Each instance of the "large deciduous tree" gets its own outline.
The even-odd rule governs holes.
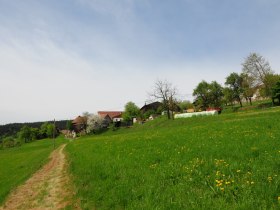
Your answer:
[[[224,95],[223,99],[224,99],[223,101],[227,107],[228,103],[229,104],[232,106],[233,106],[234,98],[232,89],[228,88],[230,87],[227,87],[223,88],[223,95]]]
[[[197,87],[195,88],[193,92],[193,96],[195,97],[195,105],[198,106],[204,110],[212,106],[215,107],[220,107],[222,103],[223,91],[223,90],[222,86],[215,81],[210,82],[212,83],[207,83],[207,82],[203,80],[203,81],[199,83]]]
[[[157,80],[159,81],[156,81],[152,92],[148,94],[151,95],[149,96],[156,100],[161,100],[163,104],[163,109],[167,111],[167,115],[168,119],[172,119],[170,118],[173,117],[173,114],[169,112],[173,112],[174,110],[175,100],[176,100],[175,98],[177,94],[177,89],[169,82],[165,80],[166,81]]]
[[[247,74],[251,77],[255,79],[254,80],[255,85],[262,85],[262,84],[266,85],[265,77],[269,74],[273,74],[273,72],[268,61],[262,56],[256,53],[252,53],[245,59],[244,63],[242,63],[243,68],[242,71]]]
[[[253,79],[252,84],[253,82],[253,86],[257,89],[257,88],[261,90],[262,96],[267,97],[271,97],[272,92],[270,91],[272,90],[271,79],[273,77],[274,73],[270,66],[269,62],[262,56],[256,53],[251,53],[245,60],[242,64],[243,68],[242,67],[242,72],[246,74],[251,78]]]
[[[30,127],[26,125],[24,126],[20,129],[20,130],[18,134],[18,136],[22,141],[23,139],[25,143],[30,142],[32,139],[32,132]]]
[[[248,102],[249,100],[250,104],[251,106],[252,104],[252,98],[255,92],[256,92],[256,88],[254,86],[254,78],[253,78],[247,74],[243,73],[241,73],[242,82],[241,86],[243,94],[243,96],[246,100]]]
[[[98,115],[92,114],[88,114],[87,117],[87,125],[86,132],[89,133],[97,133],[101,130],[107,126],[104,126],[104,122],[103,118]]]
[[[239,102],[241,107],[242,107],[242,95],[243,91],[242,86],[242,79],[241,75],[240,75],[236,73],[231,73],[226,79],[225,85],[226,85],[231,89],[233,96],[233,98]]]
[[[122,116],[125,122],[133,121],[131,120],[134,118],[136,118],[140,116],[140,111],[139,107],[135,105],[136,104],[132,102],[128,102],[125,106],[125,108],[124,112]]]

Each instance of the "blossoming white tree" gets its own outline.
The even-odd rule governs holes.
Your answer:
[[[86,132],[89,133],[97,131],[103,128],[103,120],[99,115],[93,114],[89,114],[87,118],[87,127]]]

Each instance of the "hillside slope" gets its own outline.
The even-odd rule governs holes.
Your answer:
[[[201,117],[168,121],[161,119],[142,125],[117,131],[111,131],[102,135],[82,138],[67,145],[67,149],[70,162],[70,168],[82,207],[86,209],[199,209],[260,209],[280,208],[280,179],[279,175],[280,165],[280,120],[280,108],[275,108],[260,112],[255,111],[208,117]]]

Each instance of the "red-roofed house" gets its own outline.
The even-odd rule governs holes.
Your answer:
[[[124,112],[118,111],[98,111],[98,115],[102,118],[110,122],[113,122],[122,121],[122,113]]]

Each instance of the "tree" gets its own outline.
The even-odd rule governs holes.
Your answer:
[[[280,79],[280,75],[276,74],[267,74],[264,79],[266,84],[267,85],[262,88],[261,89],[261,95],[264,97],[270,97],[272,100],[273,94],[273,89],[276,85],[277,83]]]
[[[253,78],[253,86],[256,88],[263,86],[264,91],[262,92],[266,93],[270,93],[271,85],[270,87],[269,80],[267,80],[267,75],[273,75],[274,73],[271,68],[269,62],[262,56],[256,53],[251,53],[245,60],[243,64],[242,72],[246,74],[250,77]],[[269,97],[269,94],[264,94]]]
[[[66,123],[66,129],[72,131],[73,129],[73,125],[71,120],[68,120]]]
[[[163,109],[167,111],[167,118],[170,119],[171,119],[171,115],[172,115],[173,118],[173,113],[169,113],[174,111],[173,110],[175,102],[175,98],[177,93],[177,89],[169,82],[165,80],[166,81],[157,80],[159,81],[156,81],[152,92],[149,94],[153,99],[157,100],[161,100],[163,104]]]
[[[31,134],[31,140],[34,140],[32,141],[40,139],[39,130],[38,128],[32,128],[31,126],[30,130]]]
[[[59,136],[58,135],[57,129],[56,128],[54,124],[50,123],[48,123],[47,128],[46,134],[48,138],[51,138]]]
[[[22,127],[18,134],[18,137],[26,143],[30,142],[32,139],[32,135],[31,128],[28,126],[26,125]]]
[[[88,114],[87,121],[87,128],[86,132],[89,133],[93,133],[91,132],[95,133],[103,129],[104,128],[103,123],[104,121],[99,115],[91,114],[89,116]]]
[[[216,107],[220,107],[222,105],[223,91],[223,87],[215,81],[212,81],[210,84],[210,91],[211,95],[210,93],[211,98],[210,105]]]
[[[209,106],[211,98],[210,93],[210,86],[207,82],[203,80],[204,81],[200,82],[194,90],[193,93],[194,98],[195,96],[195,102],[196,106],[200,106],[203,110],[206,110]]]
[[[128,102],[125,106],[125,110],[122,116],[123,116],[124,121],[126,122],[133,121],[131,120],[135,117],[139,117],[140,115],[140,111],[139,107],[136,106],[135,103],[131,102]]]
[[[224,89],[223,87],[224,102],[227,106],[228,104],[228,103],[232,106],[233,106],[234,98],[232,89],[228,88],[230,87],[225,87]]]
[[[241,87],[243,92],[243,96],[246,100],[248,104],[248,100],[250,103],[251,106],[252,104],[252,98],[255,92],[256,92],[256,88],[254,86],[254,80],[251,76],[247,75],[249,74],[241,73],[242,82]]]
[[[195,105],[199,107],[204,110],[205,110],[211,106],[218,107],[220,107],[222,103],[223,91],[223,90],[222,86],[215,81],[210,82],[212,83],[207,83],[207,82],[203,80],[204,81],[200,82],[194,90],[193,93],[194,98],[195,96]]]
[[[273,100],[278,99],[278,103],[280,104],[280,78],[279,80],[273,88],[272,95],[272,99],[274,104],[276,102]]]
[[[87,122],[88,118],[93,114],[90,114],[90,113],[86,111],[87,112],[83,112],[82,115],[83,119],[84,123],[83,121],[84,125],[84,129],[86,132],[87,128]]]
[[[189,101],[187,100],[182,101],[178,102],[178,104],[181,110],[185,110],[194,108],[193,104]]]
[[[39,131],[40,139],[48,138],[47,137],[48,123],[49,122],[46,122],[42,124]]]
[[[242,102],[241,97],[243,92],[242,85],[242,78],[239,74],[235,73],[231,73],[226,79],[225,85],[229,85],[227,86],[231,89],[233,96],[233,98],[239,102],[241,107],[242,107]]]

